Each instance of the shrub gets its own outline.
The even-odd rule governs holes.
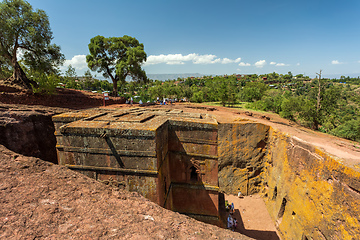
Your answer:
[[[333,135],[340,137],[355,141],[360,141],[360,119],[358,118],[359,119],[354,119],[347,121],[344,123],[340,125],[331,131]]]

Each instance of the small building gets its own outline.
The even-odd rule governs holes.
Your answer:
[[[80,172],[99,181],[139,193],[145,197],[165,208],[185,214],[205,222],[221,225],[219,203],[220,196],[218,184],[218,158],[217,149],[218,125],[216,120],[206,114],[188,113],[176,109],[172,110],[135,108],[123,110],[93,109],[62,114],[53,117],[56,131],[58,160],[59,164]]]

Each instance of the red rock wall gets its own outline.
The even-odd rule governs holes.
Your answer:
[[[245,194],[260,193],[264,199],[270,214],[283,239],[360,239],[360,168],[347,160],[332,156],[320,149],[298,138],[277,131],[260,123],[241,122],[232,124],[220,124],[219,131],[219,187],[227,193],[235,194],[239,190]]]
[[[170,200],[168,204],[172,210],[187,214],[210,216],[219,220],[218,174],[217,151],[217,124],[211,125],[206,125],[194,122],[179,122],[171,121],[169,128],[169,178],[171,179]]]
[[[54,113],[49,110],[39,110],[31,108],[13,106],[15,107],[1,108],[0,115],[0,144],[17,153],[27,156],[37,157],[53,163],[57,163],[56,148],[55,150],[56,140],[54,134],[55,128],[50,116]]]
[[[237,123],[223,123],[219,124],[218,148],[219,156],[219,186],[221,190],[229,194],[237,194],[240,190],[244,195],[249,195],[257,192],[261,189],[261,185],[263,177],[263,173],[266,162],[266,156],[268,152],[268,140],[269,126],[258,123],[250,122],[241,122]]]

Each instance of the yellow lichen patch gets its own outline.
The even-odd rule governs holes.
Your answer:
[[[270,127],[266,132],[261,124],[247,122],[241,120],[230,127],[220,125],[219,129],[224,128],[227,132],[223,139],[219,141],[219,157],[220,161],[219,182],[221,188],[227,192],[236,191],[235,187],[243,191],[248,190],[253,191],[256,183],[261,186],[261,192],[269,212],[284,239],[301,239],[305,237],[309,239],[349,239],[351,235],[356,239],[360,239],[359,223],[360,219],[360,175],[358,168],[347,165],[344,159],[332,157],[321,149],[319,149],[296,137],[292,137]],[[250,169],[261,166],[262,171],[254,178],[249,178]],[[261,165],[257,156],[262,153],[266,155],[261,158]],[[261,139],[266,140],[265,144],[261,143]],[[259,178],[263,183],[256,182]],[[263,133],[264,138],[258,137]]]
[[[248,119],[242,118],[238,118],[234,119],[234,122],[254,122],[255,124],[256,121]]]
[[[269,153],[271,161],[267,166],[269,168],[266,172],[264,179],[268,186],[264,190],[266,193],[265,201],[270,214],[277,224],[279,230],[286,239],[299,239],[303,236],[316,239],[320,236],[324,236],[329,239],[337,239],[339,235],[344,239],[351,239],[350,236],[356,239],[360,238],[359,224],[360,206],[360,198],[358,190],[353,189],[358,184],[360,177],[359,172],[342,164],[338,159],[335,159],[320,149],[317,149],[300,141],[289,139],[291,138],[271,129],[270,134],[271,149]]]

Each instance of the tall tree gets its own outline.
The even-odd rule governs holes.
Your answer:
[[[146,75],[145,71],[141,68],[141,64],[146,60],[146,54],[144,50],[144,46],[135,38],[125,35],[122,37],[114,37],[106,38],[102,36],[97,36],[91,39],[89,46],[88,44],[90,54],[85,57],[89,68],[93,71],[102,72],[104,77],[111,78],[113,85],[113,94],[117,95],[117,85],[118,81],[125,82],[126,77],[130,76],[137,81],[146,83],[148,81]]]
[[[90,79],[92,78],[92,75],[89,69],[85,71],[84,76],[85,78]]]
[[[33,81],[28,79],[25,73],[19,64],[18,59],[18,55],[20,51],[23,55],[24,64],[33,69],[39,70],[45,73],[53,73],[58,71],[56,67],[64,61],[64,56],[60,52],[60,47],[54,44],[51,44],[52,37],[48,17],[44,11],[38,9],[34,11],[31,5],[27,2],[23,0],[4,0],[0,5],[0,59],[9,63],[13,68],[13,74],[8,80],[13,83],[21,85],[26,88],[31,89],[31,83],[35,84]]]
[[[319,76],[318,83],[318,87],[317,102],[316,108],[317,112],[319,112],[321,108],[321,94],[322,90],[321,81],[321,76],[322,70],[320,70],[319,73],[315,73]]]
[[[68,68],[65,72],[65,77],[70,78],[76,78],[77,74],[76,76],[76,71],[74,67],[72,67],[71,63],[68,67]]]
[[[318,116],[314,118],[313,125],[313,129],[318,130],[320,122],[320,112],[322,109],[322,103],[323,87],[321,83],[321,78],[322,70],[320,70],[319,73],[315,73],[319,76],[318,81],[318,89],[316,105],[316,116]]]

